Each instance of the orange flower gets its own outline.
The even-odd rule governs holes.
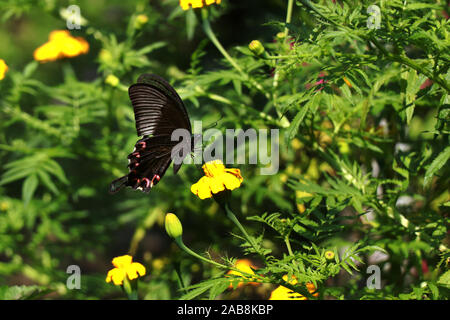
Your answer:
[[[244,272],[247,274],[255,274],[253,270],[251,268],[256,269],[256,268],[249,259],[238,259],[235,264],[235,268]],[[242,277],[242,278],[247,279],[247,277],[243,275],[243,274],[239,272],[234,270],[230,270],[227,274],[229,274]],[[246,283],[253,285],[259,285],[259,283],[255,282],[239,282],[237,288],[241,287]],[[233,289],[233,284],[231,283],[230,282],[229,289]]]
[[[307,300],[307,298],[306,297],[283,286],[280,286],[274,290],[271,294],[269,300]],[[307,283],[306,286],[308,290],[313,296],[317,297],[320,293],[316,292],[316,288],[313,283]],[[290,282],[289,280],[289,283],[293,285],[297,284],[297,280],[293,275]],[[287,281],[287,277],[286,275],[282,277],[286,281]]]
[[[218,4],[222,3],[221,2],[221,0],[180,0],[180,5],[184,11],[190,9],[190,6],[192,6],[192,8],[201,8],[205,5],[208,6],[215,3]]]
[[[39,47],[34,51],[34,59],[41,62],[54,61],[58,59],[75,57],[76,56],[87,53],[89,50],[89,45],[86,40],[80,37],[72,37],[67,30],[57,30],[51,32],[49,36],[49,41],[45,43]]]

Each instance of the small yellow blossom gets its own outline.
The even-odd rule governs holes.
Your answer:
[[[116,267],[110,270],[107,275],[106,280],[107,283],[113,281],[114,285],[122,285],[126,276],[130,280],[136,279],[139,276],[143,276],[147,273],[145,267],[141,264],[136,262],[132,262],[132,256],[128,255],[124,255],[122,256],[116,257],[112,260],[112,264]]]
[[[39,47],[34,51],[34,60],[42,62],[53,61],[58,59],[75,57],[76,56],[87,53],[89,50],[89,45],[86,40],[80,37],[72,37],[67,30],[55,30],[50,33],[49,37],[49,41],[45,43]]]
[[[326,251],[325,254],[325,258],[328,260],[330,260],[334,259],[335,255],[333,251]]]
[[[237,188],[242,184],[243,178],[240,173],[240,170],[232,168],[230,169],[225,168],[224,164],[219,160],[213,160],[203,165],[203,169],[205,174],[199,181],[191,186],[191,192],[198,196],[201,199],[211,198],[213,194],[216,194],[226,189],[229,190],[233,190]]]
[[[112,86],[113,87],[117,87],[118,83],[119,85],[120,80],[115,76],[111,74],[106,77],[105,82],[106,83]]]
[[[149,20],[147,15],[143,14],[139,14],[136,18],[136,21],[140,24],[142,25],[148,22],[148,20]]]
[[[5,75],[5,74],[8,70],[8,67],[3,59],[0,59],[0,80],[4,79]]]
[[[306,297],[283,286],[280,286],[274,290],[271,294],[269,300],[307,300],[307,298]],[[307,282],[306,287],[311,294],[316,297],[318,296],[318,292],[314,293],[316,291],[316,287],[312,283],[308,283]],[[297,280],[293,275],[289,283],[293,285],[297,284]],[[283,280],[287,281],[287,275],[283,276]]]
[[[180,5],[184,11],[190,9],[190,6],[192,6],[192,8],[201,8],[205,5],[207,6],[215,3],[218,4],[222,3],[221,2],[221,0],[180,0]]]
[[[303,191],[297,190],[296,193],[296,197],[297,199],[313,197],[313,194]],[[306,208],[304,204],[302,203],[297,203],[297,207],[300,213],[302,213],[306,211]]]
[[[338,140],[338,145],[340,153],[344,154],[348,154],[350,152],[350,148],[348,143],[345,141],[341,141],[343,140],[339,141]]]
[[[253,269],[257,269],[256,268],[249,259],[238,259],[235,264],[235,268],[242,271],[243,272],[254,275],[255,274],[253,270]],[[227,274],[229,274],[239,276],[243,278],[247,278],[243,274],[239,272],[234,270],[230,270]],[[244,282],[238,282],[238,287],[244,286]],[[248,284],[257,285],[260,283],[254,282],[247,282]],[[233,288],[233,286],[230,282],[229,288]]]

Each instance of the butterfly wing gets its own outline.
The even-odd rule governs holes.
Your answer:
[[[170,141],[173,131],[180,128],[188,130],[191,134],[191,127],[188,115],[182,100],[169,83],[159,76],[150,74],[145,74],[139,77],[138,82],[129,87],[129,96],[134,110],[137,134],[144,137],[136,143],[134,151],[128,156],[129,162],[129,174],[112,181],[109,192],[114,193],[127,186],[147,192],[161,179],[172,161],[172,151],[179,152],[179,141]],[[173,167],[175,173],[179,170],[181,163]]]
[[[171,152],[178,142],[171,140],[171,135],[157,135],[159,136],[145,137],[136,143],[133,152],[128,155],[129,166],[129,173],[126,175],[113,181],[110,186],[110,193],[114,193],[127,186],[147,192],[149,192],[153,186],[157,184],[164,175],[171,162]]]
[[[170,134],[177,128],[187,129],[191,133],[191,127],[188,115],[184,105],[181,99],[174,89],[165,80],[158,76],[149,74],[145,74],[139,77],[138,82],[129,88],[129,96],[133,106],[135,117],[136,127],[138,136]]]

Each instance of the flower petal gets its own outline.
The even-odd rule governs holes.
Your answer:
[[[141,276],[145,275],[146,271],[145,267],[142,264],[138,263],[134,262],[136,263],[132,263],[126,270],[127,275],[130,280],[136,279],[138,277],[138,273],[140,277]]]
[[[114,285],[122,285],[124,277],[125,277],[125,272],[123,269],[115,268],[109,271],[107,275],[106,280],[107,283],[111,282],[111,280],[113,281]]]
[[[126,268],[132,263],[132,256],[128,255],[124,255],[122,256],[116,257],[112,260],[112,264],[116,267],[125,269]]]
[[[226,173],[222,175],[221,174],[220,178],[222,182],[228,190],[233,190],[237,188],[241,185],[241,180],[237,177],[232,174]]]

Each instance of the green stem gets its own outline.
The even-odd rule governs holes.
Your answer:
[[[251,274],[231,266],[228,266],[214,261],[204,257],[198,254],[186,246],[180,236],[174,239],[177,244],[182,250],[196,258],[197,258],[205,262],[216,266],[222,269],[232,270],[238,272],[244,276],[246,276],[250,278],[256,278],[261,281],[258,282],[265,282],[268,280],[267,279],[263,277],[256,274]]]
[[[198,254],[187,247],[184,243],[181,237],[181,236],[174,239],[178,246],[187,253],[203,261],[214,265],[220,268],[225,268],[229,269],[229,267],[225,265],[218,263],[212,260],[206,258]]]
[[[247,241],[252,246],[255,251],[255,252],[259,252],[253,240],[248,234],[245,229],[241,224],[229,207],[228,203],[224,203],[224,208],[228,218],[238,227],[244,236],[244,237]]]
[[[443,79],[424,68],[405,56],[397,54],[393,54],[387,51],[378,41],[374,36],[373,36],[368,39],[390,60],[398,62],[407,66],[426,76],[430,79],[437,83],[444,89],[450,94],[450,85]]]
[[[249,77],[230,55],[228,53],[221,44],[215,35],[213,31],[209,22],[208,15],[208,8],[203,8],[201,12],[203,23],[203,29],[205,33],[208,37],[213,43],[219,51],[236,70],[243,76],[245,80],[249,81],[251,84],[265,95],[267,99],[270,99],[270,96],[259,83]]]
[[[287,23],[288,24],[291,22],[292,18],[293,5],[294,1],[293,0],[289,0],[287,8],[286,18],[285,22],[286,26],[284,32],[284,37],[283,41],[286,42],[288,39],[288,35],[289,31],[287,27]],[[289,126],[289,122],[286,118],[282,118],[282,115],[280,111],[277,107],[277,94],[275,91],[273,94],[273,101],[277,115],[281,120],[286,127]],[[276,88],[278,87],[278,83],[280,74],[279,75],[279,70],[276,65],[277,65],[278,61],[275,61],[275,72],[273,82],[273,87]]]
[[[305,292],[299,292],[298,288],[293,285],[287,281],[275,279],[268,277],[264,277],[257,274],[251,274],[236,268],[222,264],[206,258],[200,255],[193,251],[185,245],[181,237],[181,236],[174,239],[177,244],[182,250],[191,255],[203,261],[216,266],[222,269],[232,270],[237,272],[254,282],[262,283],[266,283],[277,284],[285,287],[301,294],[305,295]],[[231,213],[233,216],[235,215]]]
[[[286,20],[286,25],[289,24],[291,21],[292,17],[293,5],[294,1],[293,0],[289,0],[287,9]],[[288,30],[287,26],[286,26],[284,31],[285,37],[284,37],[286,41],[288,34],[289,30]]]
[[[128,279],[126,275],[123,281],[123,285],[122,287],[126,294],[129,300],[138,300],[137,287],[137,283],[135,283],[135,287],[134,289],[129,279]]]
[[[293,257],[294,256],[291,246],[288,236],[287,238],[286,236],[284,240],[289,254],[289,255]]]
[[[209,38],[221,53],[237,71],[239,71],[241,74],[246,75],[244,72],[231,56],[228,53],[223,47],[215,35],[211,28],[208,17],[208,12],[206,8],[203,8],[201,14],[202,14],[203,26],[204,31]]]

